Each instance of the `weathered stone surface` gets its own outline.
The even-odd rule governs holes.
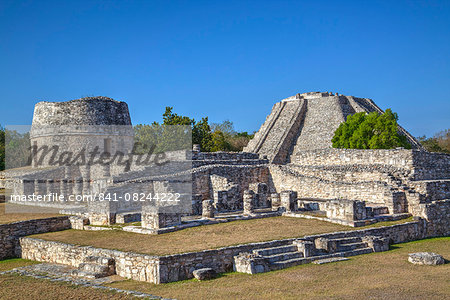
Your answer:
[[[207,218],[214,218],[215,214],[215,211],[214,200],[203,200],[202,203],[202,217]]]
[[[444,258],[440,255],[435,253],[429,252],[419,252],[417,253],[413,253],[409,254],[408,261],[414,264],[425,265],[437,265],[444,264],[445,262]]]
[[[193,275],[196,279],[201,280],[208,280],[212,279],[216,276],[216,272],[211,268],[201,268],[203,269],[198,269],[193,271]]]
[[[255,204],[255,194],[254,192],[250,190],[245,190],[244,193],[243,197],[244,215],[250,215],[254,212]]]
[[[372,100],[364,98],[359,98],[351,96],[335,95],[331,93],[314,92],[300,94],[284,99],[274,105],[270,114],[253,139],[248,144],[244,151],[253,152],[263,155],[267,155],[271,161],[278,163],[282,163],[290,159],[300,153],[306,150],[325,149],[331,147],[331,140],[335,131],[341,123],[345,121],[348,115],[358,112],[383,112]],[[420,143],[410,134],[399,125],[399,132],[407,137],[410,144],[415,148],[422,149]]]
[[[251,274],[261,273],[270,271],[269,263],[267,259],[260,255],[251,253],[240,253],[234,257],[234,270],[237,272]]]

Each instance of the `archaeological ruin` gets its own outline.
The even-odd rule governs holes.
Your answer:
[[[10,199],[16,204],[56,208],[66,216],[24,225],[0,225],[0,258],[15,256],[41,261],[62,263],[82,269],[92,263],[92,257],[106,257],[105,268],[111,273],[137,280],[162,283],[192,278],[194,270],[211,267],[217,273],[233,270],[253,274],[326,259],[341,259],[348,256],[387,250],[389,244],[435,236],[449,236],[450,229],[450,154],[426,152],[417,140],[401,126],[397,131],[406,137],[412,148],[369,150],[331,148],[331,140],[336,129],[349,115],[359,112],[383,112],[372,100],[331,93],[311,92],[288,97],[275,104],[261,127],[242,152],[202,152],[196,144],[189,149],[167,151],[164,164],[139,164],[142,155],[133,152],[133,128],[126,103],[103,97],[92,97],[64,102],[40,102],[36,104],[30,135],[32,148],[57,146],[67,152],[80,153],[108,153],[110,157],[118,153],[129,160],[126,168],[116,161],[102,164],[74,164],[54,163],[50,154],[40,161],[34,155],[31,166],[2,172],[2,185],[16,195],[62,195],[65,200],[49,203],[33,200],[20,203],[20,199]],[[143,234],[158,234],[227,221],[274,217],[273,216],[316,219],[360,228],[378,222],[391,221],[414,217],[413,221],[398,225],[274,241],[241,245],[211,250],[168,256],[152,256],[52,242],[26,237],[31,234],[65,229],[100,230],[114,224],[125,224],[120,230]],[[176,194],[180,202],[168,203],[124,200],[136,191],[140,194]],[[98,195],[86,202],[68,201],[70,195]],[[123,201],[102,201],[100,194],[114,195]],[[139,226],[126,224],[140,221]]]

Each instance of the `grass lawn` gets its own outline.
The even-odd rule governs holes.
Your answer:
[[[0,260],[0,272],[13,269],[19,267],[21,267],[35,264],[39,264],[39,262],[17,258],[11,258],[13,259]]]
[[[31,237],[80,245],[88,245],[96,247],[121,250],[156,255],[162,255],[196,251],[246,243],[303,236],[306,235],[352,229],[350,227],[314,220],[284,217],[269,218],[238,221],[190,228],[174,232],[157,235],[145,235],[121,231],[91,231],[69,230],[35,235]]]
[[[6,203],[0,203],[0,224],[4,224],[9,223],[20,221],[35,219],[50,218],[48,217],[62,216],[57,214],[37,213],[31,213],[27,212],[21,213],[6,213],[5,210]],[[14,206],[14,204],[8,204],[8,206]],[[30,211],[31,208],[29,208],[25,211]]]
[[[226,223],[195,227],[159,235],[145,235],[121,231],[91,231],[69,230],[35,235],[31,237],[80,245],[88,245],[96,247],[156,255],[162,255],[196,251],[246,243],[298,237],[315,234],[347,230],[356,230],[354,228],[318,220],[286,217],[273,217],[269,218],[235,221]],[[389,223],[394,224],[405,222],[404,220]]]
[[[83,287],[67,284],[69,283],[59,283],[53,282],[43,279],[37,279],[29,277],[7,274],[9,275],[0,275],[0,299],[33,299],[37,300],[64,299],[88,299],[92,300],[101,299],[137,299],[135,298],[124,294],[101,290],[88,287]]]
[[[0,299],[85,299],[136,299],[132,297],[122,294],[114,293],[96,289],[83,287],[79,287],[65,283],[58,283],[47,280],[39,279],[11,274],[6,275],[0,275]],[[0,272],[37,263],[29,260],[14,258],[0,261]]]
[[[394,245],[390,251],[370,254],[353,257],[348,261],[319,265],[309,264],[278,271],[253,275],[234,273],[227,273],[214,280],[201,282],[193,280],[158,285],[130,280],[108,284],[117,288],[137,290],[169,298],[186,299],[406,299],[450,299],[450,264],[435,266],[422,266],[410,264],[407,260],[409,252],[430,251],[438,253],[449,259],[450,255],[450,237],[423,240],[407,243]]]

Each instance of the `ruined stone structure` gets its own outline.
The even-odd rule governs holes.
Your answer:
[[[326,93],[313,92],[295,95],[275,104],[265,122],[242,153],[201,153],[196,144],[193,151],[178,151],[169,153],[170,163],[163,166],[148,165],[143,167],[131,164],[130,170],[125,171],[113,164],[105,166],[93,166],[38,168],[11,177],[9,185],[15,192],[27,194],[59,193],[63,195],[101,193],[122,195],[135,192],[138,186],[140,192],[150,193],[183,191],[186,207],[165,221],[163,214],[147,211],[145,220],[141,218],[141,203],[132,201],[112,202],[106,201],[92,201],[84,205],[70,203],[68,212],[75,212],[88,218],[91,224],[108,224],[128,220],[143,221],[147,228],[156,229],[178,223],[183,215],[202,215],[211,219],[216,214],[244,210],[244,214],[252,215],[255,210],[267,208],[288,214],[309,211],[323,212],[324,217],[354,226],[360,226],[375,221],[380,215],[391,215],[396,218],[409,215],[440,215],[433,210],[446,210],[443,200],[450,198],[450,155],[425,152],[416,140],[400,126],[398,131],[407,137],[414,149],[370,150],[340,149],[329,148],[334,131],[347,116],[356,112],[383,112],[369,99]],[[35,144],[56,144],[68,149],[76,149],[82,145],[90,149],[98,147],[105,151],[130,151],[133,141],[130,119],[126,103],[103,97],[94,97],[58,103],[41,102],[36,105],[30,140]]]
[[[127,104],[124,102],[118,101],[105,97],[88,97],[64,102],[40,102],[35,105],[32,126],[30,133],[31,144],[40,148],[44,146],[52,147],[57,146],[66,151],[71,151],[77,154],[83,147],[87,153],[98,147],[101,152],[115,153],[119,151],[125,153],[129,153],[133,146],[134,135]],[[43,162],[42,166],[50,166],[47,159]]]
[[[389,244],[430,237],[450,235],[450,155],[425,151],[407,131],[399,126],[398,131],[406,136],[413,149],[365,150],[331,148],[331,139],[335,130],[347,116],[356,112],[383,112],[369,99],[326,93],[304,93],[285,99],[275,105],[261,128],[242,153],[202,153],[195,144],[192,151],[176,151],[168,153],[168,164],[142,166],[132,163],[127,171],[112,164],[104,168],[90,167],[73,170],[66,167],[50,166],[11,171],[3,174],[6,187],[23,194],[56,192],[68,195],[99,192],[123,195],[139,190],[146,193],[179,192],[188,209],[180,211],[169,205],[157,208],[132,201],[115,202],[94,200],[85,205],[65,206],[63,212],[74,216],[0,225],[0,258],[15,256],[41,261],[63,263],[77,268],[80,273],[99,269],[104,274],[117,274],[126,278],[156,283],[163,283],[192,278],[196,270],[209,268],[218,273],[234,270],[251,274],[270,271],[310,262],[320,263],[344,259],[348,256],[388,250]],[[226,247],[212,250],[163,256],[155,256],[89,247],[84,247],[26,237],[31,234],[68,229],[89,230],[100,229],[89,225],[105,225],[115,223],[142,222],[141,227],[124,226],[123,230],[145,234],[160,234],[189,227],[215,224],[219,222],[281,215],[291,217],[314,218],[352,226],[362,226],[380,221],[396,220],[414,215],[414,221],[391,226],[309,236],[299,239],[286,239]],[[63,147],[76,147],[80,143],[123,151],[132,148],[132,134],[125,129],[112,132],[111,142],[104,142],[110,135],[89,126],[106,125],[132,127],[125,103],[101,97],[50,104],[46,102],[36,106],[31,137],[33,143],[61,142],[60,136],[63,132],[43,130],[50,125],[75,125],[63,142],[73,139]],[[61,121],[68,114],[68,120]]]
[[[345,121],[348,115],[360,112],[384,112],[370,99],[329,93],[315,92],[294,95],[283,100],[274,105],[271,112],[255,136],[248,144],[244,151],[267,156],[272,163],[283,163],[293,161],[297,155],[306,150],[326,149],[331,147],[331,140],[335,131],[341,123]],[[413,148],[422,148],[419,142],[399,125],[398,131],[406,137]]]

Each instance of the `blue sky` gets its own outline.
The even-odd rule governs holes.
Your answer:
[[[34,104],[39,101],[63,101],[87,96],[102,95],[128,102],[133,124],[160,121],[165,106],[174,106],[176,112],[197,118],[208,116],[211,122],[232,120],[239,131],[257,131],[275,102],[299,92],[329,91],[373,99],[382,109],[391,108],[400,115],[400,124],[415,135],[431,135],[450,126],[450,1],[170,1],[18,1],[0,0],[0,77],[1,103],[0,124],[31,124]]]

